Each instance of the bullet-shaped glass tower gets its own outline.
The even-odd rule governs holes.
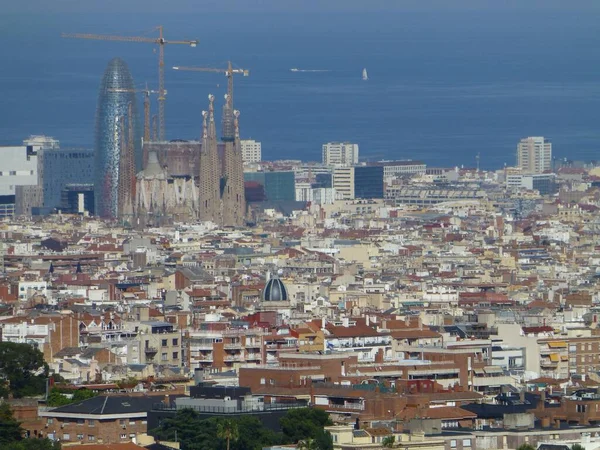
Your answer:
[[[139,135],[138,117],[134,83],[126,63],[121,58],[114,58],[109,62],[102,79],[99,92],[96,116],[95,143],[95,167],[96,173],[94,183],[95,209],[97,215],[104,218],[117,218],[119,209],[118,200],[119,172],[119,165],[121,150],[125,147],[124,142],[127,138],[127,128],[121,126],[121,121],[125,119],[125,124],[130,120],[127,118],[129,105],[132,104],[132,122],[134,130],[134,144],[136,171],[141,170],[141,149]]]

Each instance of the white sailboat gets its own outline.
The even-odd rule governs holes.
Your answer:
[[[362,79],[363,81],[367,81],[368,80],[368,76],[367,69],[365,68],[363,68],[362,75]]]

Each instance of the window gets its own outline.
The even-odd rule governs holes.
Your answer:
[[[162,339],[162,341],[161,345],[164,347],[168,345],[168,340],[166,339]]]
[[[161,355],[161,359],[162,361],[166,361],[168,360],[167,353],[162,353]]]
[[[452,448],[456,448],[457,446],[457,441],[455,440],[451,440],[450,443],[450,447]]]
[[[126,424],[126,420],[124,419],[120,419],[119,422],[120,425],[122,426]]]
[[[93,419],[89,419],[88,421],[88,425],[91,426],[95,426],[95,420]]]
[[[69,433],[65,433],[64,432],[62,440],[63,439],[65,441],[70,441],[70,435]]]
[[[172,358],[174,359],[178,359],[178,352],[173,352],[173,354]]]
[[[120,434],[120,439],[127,439],[127,434]]]
[[[51,425],[52,423],[53,425],[53,418],[48,418],[47,420],[47,424]]]
[[[84,435],[82,434],[77,434],[77,440],[82,441],[84,439]]]
[[[587,410],[587,405],[583,404],[577,404],[576,407],[576,412],[581,413],[585,413]]]
[[[129,423],[129,425],[135,425],[136,424],[135,420],[130,420]]]
[[[77,419],[77,425],[82,425],[86,422],[82,419]]]
[[[173,346],[177,346],[178,344],[178,338],[173,338],[172,340],[172,344]]]
[[[88,435],[88,441],[95,441],[95,436],[93,435]]]
[[[263,376],[260,380],[260,384],[263,385],[267,384],[266,383],[266,380]]]
[[[463,439],[463,443],[462,441],[463,448],[466,447],[471,447],[471,439]]]
[[[9,175],[14,176],[16,176],[16,171],[11,171],[10,170]]]

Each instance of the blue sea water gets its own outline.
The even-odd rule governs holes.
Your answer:
[[[262,140],[264,159],[292,158],[319,161],[321,144],[331,140],[357,141],[363,158],[418,158],[434,166],[474,165],[477,153],[481,154],[481,167],[495,168],[514,163],[516,142],[524,136],[542,135],[552,139],[555,157],[587,160],[598,159],[600,147],[600,50],[599,14],[570,12],[565,2],[565,11],[485,12],[446,12],[311,14],[124,14],[0,15],[0,102],[0,144],[14,144],[31,134],[47,134],[58,138],[63,146],[92,147],[98,86],[107,62],[116,55],[127,60],[137,86],[157,84],[157,56],[153,45],[61,39],[60,32],[106,33],[154,36],[150,32],[155,25],[164,24],[167,39],[200,39],[197,49],[172,44],[166,48],[166,68],[176,65],[223,67],[230,58],[236,66],[250,69],[250,76],[235,78],[235,105],[241,110],[240,125],[242,137]],[[207,94],[214,93],[221,104],[226,85],[224,76],[218,74],[166,71],[167,101],[167,138],[195,139],[200,135],[202,110],[207,108]],[[289,68],[331,70],[323,73],[290,73]],[[368,68],[370,81],[361,81],[362,67]]]

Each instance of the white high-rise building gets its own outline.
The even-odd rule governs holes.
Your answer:
[[[528,137],[520,140],[517,147],[517,166],[525,173],[543,173],[552,169],[552,145],[550,141],[543,137]]]
[[[359,149],[358,144],[355,144],[347,142],[342,143],[338,142],[331,142],[322,145],[322,162],[326,165],[336,165],[349,166],[358,164],[359,156]]]
[[[242,159],[244,164],[258,162],[262,160],[261,142],[256,142],[258,141],[247,139],[249,140],[240,140],[240,144],[242,155]]]
[[[354,167],[338,167],[333,170],[332,181],[332,186],[338,199],[347,200],[354,199],[355,195],[354,184]]]

